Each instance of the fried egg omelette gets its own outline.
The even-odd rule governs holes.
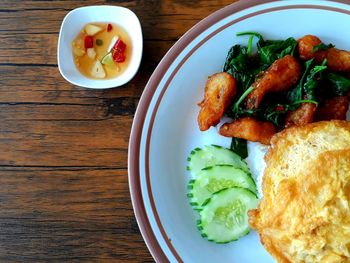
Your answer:
[[[249,211],[249,223],[259,234],[261,242],[269,253],[279,262],[285,263],[290,262],[323,262],[327,263],[340,262],[350,262],[350,122],[342,121],[327,121],[309,124],[301,127],[293,127],[276,134],[271,141],[271,147],[265,157],[266,164],[262,184],[263,197],[257,209]]]

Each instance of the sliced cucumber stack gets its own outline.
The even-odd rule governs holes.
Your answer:
[[[225,243],[236,240],[241,237],[249,233],[248,215],[247,214],[248,210],[256,208],[258,202],[256,185],[246,164],[239,155],[228,149],[217,145],[211,145],[194,149],[188,158],[188,164],[187,169],[191,172],[193,179],[190,180],[188,186],[189,191],[188,196],[191,204],[199,213],[201,218],[198,225],[203,237],[206,237],[209,241],[213,241],[217,243]]]
[[[229,164],[248,172],[250,171],[246,163],[242,160],[240,156],[236,154],[232,151],[226,148],[220,146],[214,145],[209,146],[205,146],[202,148],[195,148],[190,154],[188,158],[188,164],[187,169],[191,171],[191,172],[194,177],[204,168],[220,164]]]
[[[256,208],[258,200],[255,194],[248,190],[243,188],[234,187],[232,188],[224,189],[212,195],[212,196],[200,212],[201,219],[198,222],[198,227],[204,237],[211,241],[218,243],[226,243],[237,240],[241,237],[248,234],[250,230],[248,222],[248,216],[247,214],[248,210]]]
[[[191,204],[197,209],[204,204],[206,200],[210,198],[212,194],[226,188],[237,187],[247,188],[254,193],[256,193],[256,186],[254,181],[250,175],[246,172],[231,165],[215,165],[217,166],[207,167],[203,169],[198,173],[197,178],[189,182],[189,196]]]

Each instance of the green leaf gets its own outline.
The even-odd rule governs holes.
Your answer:
[[[264,41],[263,36],[259,33],[252,31],[247,31],[243,32],[240,32],[235,35],[238,36],[242,36],[246,35],[253,36],[257,37],[259,40],[260,41]]]
[[[258,48],[258,53],[262,63],[269,66],[270,65],[276,60],[283,57],[287,55],[294,55],[297,46],[297,42],[294,38],[290,38],[283,40],[265,41],[264,45],[259,47]]]
[[[239,98],[236,102],[237,103],[234,103],[232,107],[232,111],[234,115],[234,118],[236,118],[240,115],[239,112],[241,109],[241,104],[244,100],[249,94],[250,93],[253,91],[254,87],[252,86],[248,88]]]
[[[241,71],[247,70],[247,60],[246,60],[248,57],[247,52],[247,48],[240,45],[235,45],[233,46],[232,46],[228,53],[224,66],[224,71],[226,72],[230,70]]]
[[[319,44],[315,46],[314,46],[312,51],[315,52],[323,50],[328,50],[329,48],[333,48],[334,46],[333,44],[329,44],[327,45],[323,43],[321,43]]]
[[[240,45],[235,45],[229,50],[224,66],[223,71],[227,72],[233,76],[236,80],[238,84],[238,88],[239,92],[242,92],[248,88],[253,82],[255,78],[255,74],[252,70],[254,62],[253,61],[254,59],[248,55],[247,47],[243,47]]]
[[[250,57],[251,56],[253,55],[253,37],[255,36],[250,36],[248,42],[247,53]]]
[[[238,138],[232,138],[230,149],[237,154],[243,159],[247,158],[248,157],[247,142],[246,140]]]
[[[314,59],[309,59],[311,60],[306,61],[304,65],[304,72],[301,78],[295,88],[287,92],[287,98],[289,102],[293,104],[294,103],[303,99],[303,87],[307,77],[313,65],[314,61]]]
[[[350,79],[346,77],[336,73],[330,73],[326,75],[326,79],[330,82],[333,92],[338,96],[344,96],[350,89]]]
[[[258,48],[264,45],[265,43],[265,41],[262,35],[256,32],[248,31],[244,32],[240,32],[235,35],[238,36],[244,36],[246,35],[251,36],[255,37],[254,36],[258,38],[257,46]]]
[[[296,106],[293,107],[289,104],[284,104],[276,103],[278,104],[271,105],[267,107],[265,112],[264,113],[263,117],[268,121],[272,122],[275,126],[282,128],[284,125],[284,117],[287,111],[292,110],[294,110],[298,107]]]
[[[276,126],[280,128],[283,128],[285,124],[285,117],[287,112],[296,110],[300,105],[302,103],[310,103],[319,104],[315,101],[311,100],[298,100],[300,101],[296,101],[292,104],[287,103],[283,104],[279,103],[275,103],[268,106],[266,106],[266,109],[264,113],[263,111],[263,116],[259,117],[263,119],[271,122]]]
[[[303,87],[305,94],[304,99],[317,101],[316,100],[316,91],[317,89],[320,85],[323,78],[322,72],[326,70],[327,68],[326,64],[328,60],[324,60],[322,64],[320,65],[315,65],[310,71],[309,75],[308,75],[304,84]]]

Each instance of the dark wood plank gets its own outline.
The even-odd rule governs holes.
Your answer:
[[[8,103],[10,108],[12,103],[27,103],[38,104],[42,103],[53,104],[91,104],[98,105],[104,103],[104,101],[122,98],[138,98],[143,90],[147,80],[143,74],[147,74],[145,71],[139,72],[132,81],[125,85],[116,89],[100,90],[95,90],[76,87],[67,83],[61,76],[56,67],[48,67],[42,66],[38,67],[30,66],[0,66],[0,87],[0,104]]]
[[[125,6],[131,7],[137,5],[139,1],[119,0],[113,1],[108,1],[98,0],[94,1],[78,0],[53,0],[49,1],[43,0],[2,0],[0,3],[0,10],[9,11],[9,12],[21,10],[68,10],[76,8],[83,6],[91,5],[110,4],[114,4],[118,5],[122,4]]]
[[[58,33],[62,20],[69,10],[81,6],[104,3],[108,4],[128,7],[138,16],[143,26],[143,30],[145,39],[162,40],[176,40],[197,22],[213,12],[224,6],[233,2],[228,0],[214,1],[209,0],[203,1],[191,1],[155,0],[151,1],[147,0],[142,0],[138,1],[110,1],[106,2],[102,1],[81,1],[77,2],[73,1],[56,1],[50,2],[50,5],[45,5],[44,1],[33,2],[29,1],[19,1],[17,6],[11,1],[2,1],[0,8],[4,12],[0,12],[0,28],[6,28],[6,32],[21,33]]]
[[[33,166],[103,166],[110,167],[125,168],[127,164],[127,152],[130,126],[131,128],[132,117],[124,116],[117,116],[110,119],[98,121],[57,121],[53,120],[47,121],[1,121],[0,145],[1,151],[0,165],[22,166],[26,165]]]
[[[6,34],[2,33],[0,36],[0,63],[28,64],[32,64],[33,62],[36,64],[48,64],[57,65],[57,54],[56,56],[58,36],[57,34]]]
[[[53,260],[64,261],[106,261],[110,262],[147,261],[152,262],[150,255],[144,248],[133,213],[128,192],[128,186],[126,178],[127,173],[126,169],[107,169],[83,168],[65,168],[56,169],[42,168],[0,168],[0,200],[1,204],[0,223],[0,261],[5,262],[14,261],[18,262],[29,261],[33,262]]]
[[[68,105],[46,103],[44,104],[28,104],[24,103],[18,104],[8,104],[0,103],[0,119],[3,121],[21,121],[25,120],[38,121],[64,121],[68,120],[75,121],[81,120],[88,121],[95,121],[104,120],[109,118],[108,113],[108,105],[83,105],[66,104]],[[120,101],[120,104],[126,104],[130,105],[132,101],[132,98],[126,98]],[[117,113],[126,114],[131,112],[136,108],[133,105],[132,109],[125,111],[122,109]]]

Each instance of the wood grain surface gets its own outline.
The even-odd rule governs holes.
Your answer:
[[[166,0],[108,1],[40,1],[0,0],[0,262],[138,262],[154,262],[141,236],[133,213],[129,192],[127,174],[127,157],[129,134],[137,103],[146,83],[156,66],[167,51],[187,30],[209,14],[233,2],[229,0],[209,1]],[[62,20],[69,11],[77,7],[97,4],[107,4],[127,7],[134,11],[141,21],[144,38],[144,52],[141,66],[138,73],[131,82],[121,87],[107,90],[90,90],[71,85],[62,78],[57,67],[56,53],[58,34]]]

